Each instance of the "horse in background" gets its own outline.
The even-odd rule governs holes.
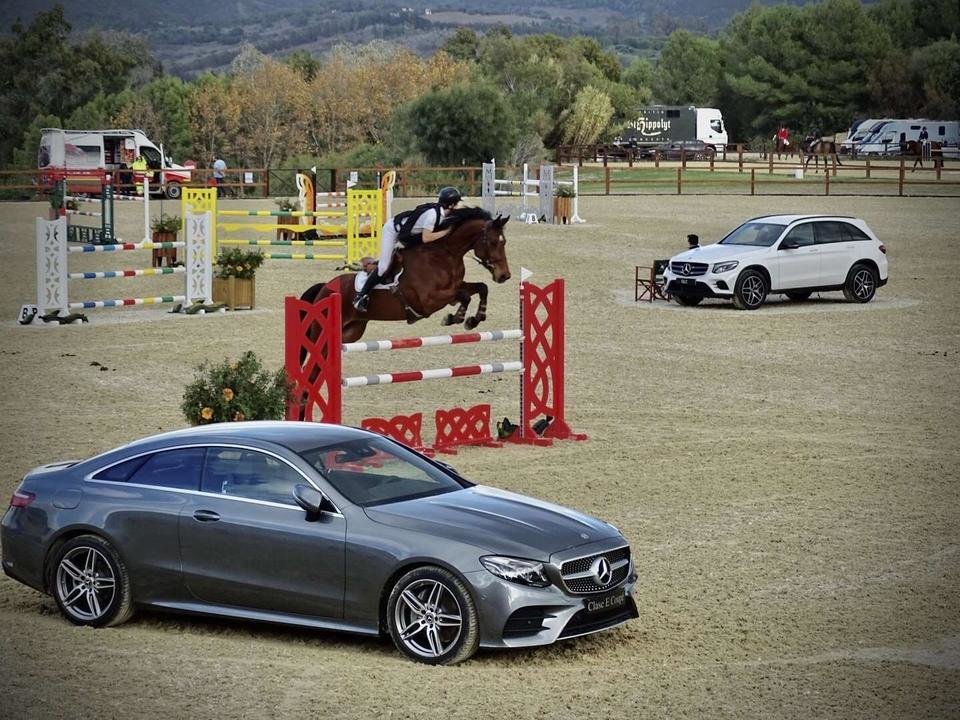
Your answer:
[[[906,158],[915,158],[911,172],[915,171],[918,165],[922,169],[924,168],[923,161],[923,143],[918,140],[911,140],[905,142],[902,146],[902,155]],[[930,157],[933,162],[935,169],[942,161],[942,143],[938,142],[930,142]]]
[[[396,270],[396,283],[392,287],[373,290],[370,294],[367,312],[357,312],[352,303],[355,293],[356,273],[342,274],[328,281],[315,284],[301,295],[301,299],[313,303],[333,293],[341,293],[342,342],[353,342],[361,338],[369,321],[374,320],[415,322],[431,315],[447,305],[459,304],[458,312],[445,316],[442,325],[463,324],[470,331],[486,318],[488,287],[484,282],[465,283],[464,256],[472,250],[477,261],[489,272],[496,283],[503,283],[511,277],[506,255],[503,229],[509,218],[493,217],[481,208],[466,207],[452,211],[440,227],[451,227],[449,234],[431,243],[423,243],[404,249],[395,255],[389,272]],[[474,294],[480,296],[476,316],[464,317]],[[309,328],[306,336],[312,340],[316,338],[317,328]]]
[[[811,158],[815,159],[815,171],[819,170],[819,159],[822,155],[824,161],[825,172],[828,170],[827,157],[832,156],[837,165],[842,165],[839,159],[837,147],[837,143],[832,140],[827,140],[814,136],[807,136],[800,145],[800,151],[805,159],[802,167],[806,169]]]
[[[774,149],[777,155],[778,160],[782,159],[782,155],[786,155],[788,158],[797,152],[795,144],[791,144],[789,140],[774,135]]]

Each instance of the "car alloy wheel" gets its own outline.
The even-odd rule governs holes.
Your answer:
[[[844,295],[848,301],[862,303],[869,302],[875,295],[877,283],[874,271],[866,265],[862,264],[857,264],[851,269],[843,289]]]
[[[94,536],[82,536],[66,543],[60,550],[53,577],[52,589],[59,608],[70,621],[79,625],[105,626],[118,624],[126,620],[132,612],[128,578],[124,567],[112,547],[102,539]]]
[[[753,310],[759,308],[763,303],[768,292],[765,280],[761,274],[754,270],[747,270],[738,278],[733,296],[735,306],[739,309]]]
[[[467,659],[476,651],[479,641],[477,613],[468,590],[454,574],[442,568],[424,566],[404,575],[393,588],[388,603],[388,617],[390,633],[396,646],[410,658],[428,664],[452,664]]]

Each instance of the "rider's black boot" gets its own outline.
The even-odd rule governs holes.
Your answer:
[[[354,308],[360,312],[366,312],[369,301],[369,294],[381,279],[377,271],[375,270],[368,275],[362,289],[355,296],[352,303]]]

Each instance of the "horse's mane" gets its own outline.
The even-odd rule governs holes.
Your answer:
[[[492,220],[492,215],[481,207],[463,207],[452,210],[448,216],[442,221],[441,228],[450,228],[454,230],[465,222],[472,220],[482,220],[487,221]]]

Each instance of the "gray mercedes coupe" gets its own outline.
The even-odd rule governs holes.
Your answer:
[[[575,511],[468,481],[446,466],[379,435],[349,427],[293,422],[245,422],[210,425],[148,437],[84,461],[47,464],[28,473],[16,490],[0,527],[3,571],[11,577],[53,597],[66,618],[75,624],[106,627],[127,621],[136,606],[392,637],[397,648],[411,659],[430,664],[452,664],[469,658],[479,647],[498,648],[542,645],[611,628],[639,615],[631,594],[636,578],[628,544],[615,527]]]

